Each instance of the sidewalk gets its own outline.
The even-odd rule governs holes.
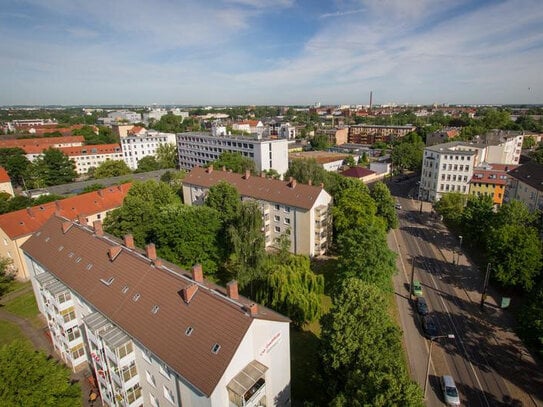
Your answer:
[[[52,343],[48,335],[47,325],[42,318],[42,324],[38,329],[27,320],[11,313],[1,308],[3,304],[19,296],[32,291],[32,287],[30,286],[21,290],[6,294],[0,302],[0,320],[11,322],[19,326],[24,335],[29,339],[35,348],[43,351],[48,355],[55,357],[60,363],[64,363],[60,359],[58,354],[54,350]],[[82,393],[82,406],[87,407],[94,406],[87,400],[91,390],[90,384],[85,376],[85,370],[78,372],[71,372],[71,379],[80,384]],[[100,399],[93,404],[96,407],[100,405]]]
[[[509,310],[500,308],[501,298],[499,294],[492,286],[488,285],[483,311],[480,306],[485,272],[479,271],[466,255],[462,253],[458,256],[459,249],[457,240],[441,222],[431,218],[430,213],[423,213],[425,222],[447,239],[432,242],[439,251],[445,263],[453,265],[453,256],[459,260],[456,266],[458,273],[462,273],[461,285],[457,288],[459,295],[465,298],[468,304],[468,311],[472,317],[478,320],[486,326],[490,336],[487,340],[500,350],[493,356],[493,368],[503,377],[511,397],[521,401],[523,407],[543,407],[543,367],[540,362],[535,360],[514,331],[516,324],[515,318]]]

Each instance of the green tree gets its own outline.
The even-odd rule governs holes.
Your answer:
[[[342,190],[335,198],[335,203],[332,210],[334,225],[337,235],[346,231],[367,226],[375,222],[375,217],[377,209],[375,202],[371,197],[366,187],[353,187]]]
[[[454,226],[458,226],[460,224],[461,216],[467,201],[467,196],[458,192],[449,192],[451,193],[446,193],[441,196],[440,200],[434,203],[434,209],[449,223]]]
[[[326,150],[330,145],[328,137],[325,135],[315,135],[310,141],[311,147],[312,145],[313,150]]]
[[[309,258],[302,256],[289,255],[286,260],[282,262],[277,257],[271,256],[265,267],[264,282],[257,294],[257,300],[275,310],[288,316],[296,326],[300,326],[307,322],[312,321],[321,316],[321,296],[324,291],[324,279],[322,275],[317,275],[311,271]]]
[[[13,262],[12,260],[8,258],[0,257],[0,299],[7,290],[10,284],[14,278],[14,274],[10,268]]]
[[[229,259],[229,268],[233,273],[241,288],[249,287],[250,296],[253,297],[253,283],[261,279],[263,271],[263,262],[265,258],[265,245],[264,236],[261,230],[263,225],[262,214],[258,203],[251,201],[246,201],[241,204],[240,214],[237,220],[228,230],[228,234],[232,252]]]
[[[465,207],[461,216],[462,231],[467,241],[472,245],[476,247],[485,247],[485,238],[493,221],[494,216],[492,196],[484,195],[481,196],[469,196]]]
[[[543,356],[543,285],[540,285],[527,299],[526,303],[521,310],[518,318],[520,329],[520,333],[525,341],[536,348],[540,356]]]
[[[401,172],[405,170],[417,170],[421,168],[423,155],[424,145],[423,143],[417,143],[415,144],[407,142],[402,142],[394,147],[391,153],[391,157],[392,163],[395,169]]]
[[[99,165],[94,171],[93,174],[94,178],[98,179],[114,177],[124,175],[131,174],[132,172],[126,163],[122,160],[107,160]]]
[[[143,182],[134,182],[123,202],[123,206],[114,210],[107,215],[104,221],[104,230],[109,233],[121,238],[125,235],[130,233],[133,234],[135,242],[138,246],[142,247],[147,243],[151,241],[152,232],[157,223],[161,208],[171,205],[180,203],[180,199],[167,184],[151,180]]]
[[[72,407],[81,404],[81,391],[79,384],[71,382],[69,369],[61,365],[54,358],[48,357],[43,351],[35,351],[27,342],[15,341],[0,348],[0,397],[5,407],[30,406]]]
[[[43,154],[35,160],[32,164],[34,175],[39,174],[39,180],[42,180],[46,186],[58,185],[73,182],[77,175],[75,169],[75,163],[59,149],[50,148],[43,151]]]
[[[353,156],[351,155],[350,155],[344,160],[343,164],[348,166],[351,167],[352,167],[356,166],[356,162]]]
[[[224,181],[222,181],[211,187],[205,199],[205,205],[216,210],[220,215],[221,221],[225,226],[226,229],[235,223],[240,215],[241,205],[241,198],[236,188],[232,185]]]
[[[392,276],[396,270],[396,256],[388,247],[386,239],[386,235],[381,227],[374,225],[369,226],[349,229],[339,235],[337,244],[339,257],[338,266],[338,277],[343,280],[352,277],[356,277],[366,282],[374,285],[385,291],[390,289]]]
[[[528,136],[524,136],[523,141],[522,148],[525,149],[532,149],[536,144],[535,138],[533,137]]]
[[[150,155],[149,155],[139,159],[138,163],[138,167],[136,171],[134,172],[139,173],[154,171],[161,169],[160,165],[154,156]]]
[[[161,208],[155,222],[152,226],[149,239],[156,243],[159,256],[180,266],[188,269],[198,263],[202,264],[204,271],[209,275],[215,275],[222,256],[221,249],[218,243],[219,232],[221,225],[218,212],[214,209],[203,206],[187,206],[176,203]]]
[[[537,213],[530,211],[524,202],[513,200],[500,206],[494,218],[493,225],[497,227],[509,225],[535,226],[538,219]]]
[[[395,208],[395,202],[387,186],[383,183],[379,181],[379,182],[374,183],[370,191],[371,196],[375,202],[377,209],[376,215],[386,220],[387,231],[398,227],[398,219],[397,214]]]
[[[224,167],[228,170],[238,173],[244,173],[248,170],[252,173],[254,173],[256,169],[254,161],[247,157],[245,157],[239,153],[235,152],[228,152],[224,151],[226,152],[221,153],[218,159],[210,163],[215,168],[220,168]]]
[[[157,147],[156,154],[156,159],[162,169],[173,168],[177,168],[178,161],[177,148],[175,144],[171,144],[165,143],[166,144],[161,144]]]
[[[326,172],[322,166],[318,164],[315,159],[294,159],[289,163],[289,168],[285,174],[285,178],[292,177],[302,184],[308,184],[310,180],[314,186],[324,182],[327,176]]]
[[[522,288],[527,291],[531,290],[541,270],[542,264],[541,241],[536,228],[519,225],[504,225],[496,228],[492,228],[487,239],[488,253],[488,261],[492,264],[492,268],[496,280],[505,286]]]
[[[0,151],[0,166],[5,168],[11,180],[14,185],[25,186],[25,179],[28,175],[29,169],[31,165],[30,161],[26,158],[25,151],[20,148],[2,148]]]

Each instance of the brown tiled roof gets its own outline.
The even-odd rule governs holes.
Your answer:
[[[477,183],[497,185],[506,185],[506,180],[507,176],[504,171],[496,171],[488,170],[474,169],[472,179],[471,177],[470,183]],[[506,178],[500,178],[505,177]]]
[[[342,172],[341,175],[349,177],[360,178],[375,174],[375,171],[362,167],[352,167]]]
[[[348,154],[334,153],[322,151],[307,151],[305,152],[295,152],[289,154],[289,160],[304,159],[315,159],[316,162],[321,165],[346,159],[350,155]]]
[[[116,240],[106,236],[96,237],[90,227],[67,223],[54,215],[46,224],[21,247],[57,278],[128,334],[134,338],[203,393],[209,397],[219,382],[252,322],[254,318],[285,322],[290,322],[287,318],[263,307],[258,307],[258,311],[252,316],[248,309],[251,302],[242,297],[237,301],[231,300],[215,285],[205,282],[197,283],[189,278],[187,272],[166,262],[156,265],[138,251],[124,247],[112,262],[108,254],[111,247],[118,247]],[[184,300],[183,289],[195,284],[197,288],[188,303]],[[220,344],[220,350],[215,354],[211,351],[214,344]],[[188,327],[194,328],[189,337],[185,333]],[[113,276],[113,282],[107,286],[101,279],[107,282]],[[156,306],[160,307],[156,313],[150,311]],[[139,293],[139,299],[134,301],[135,293]],[[123,293],[123,287],[128,287],[128,291]]]
[[[508,172],[508,175],[538,190],[539,191],[543,191],[543,165],[539,164],[534,161],[529,161],[529,162],[513,170]]]
[[[70,156],[79,156],[100,154],[117,153],[121,153],[121,146],[118,144],[102,144],[100,145],[93,145],[73,147],[65,147],[59,148],[65,155]]]
[[[183,185],[191,185],[208,188],[224,180],[235,187],[241,196],[250,197],[256,199],[300,208],[308,210],[312,208],[319,195],[324,188],[320,186],[314,186],[297,183],[293,186],[291,182],[251,175],[247,179],[245,175],[227,171],[207,169],[199,167],[194,167],[188,175],[183,180]]]
[[[36,231],[58,210],[60,215],[70,219],[75,219],[80,215],[87,216],[113,209],[121,206],[126,195],[131,187],[131,183],[127,183],[119,186],[112,186],[99,190],[36,206],[0,215],[0,228],[13,240],[22,236],[28,235]]]
[[[11,180],[6,170],[2,167],[0,167],[0,183],[11,182]]]

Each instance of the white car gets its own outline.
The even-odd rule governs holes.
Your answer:
[[[460,400],[458,392],[453,377],[448,375],[441,376],[441,385],[445,401],[446,404],[450,406],[460,406]]]

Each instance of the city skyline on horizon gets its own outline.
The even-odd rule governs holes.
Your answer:
[[[319,101],[324,105],[367,105],[373,89],[374,104],[421,105],[510,105],[543,103],[543,78],[539,71],[543,65],[543,11],[536,0],[459,0],[453,4],[445,0],[340,0],[329,2],[322,0],[213,0],[203,4],[195,0],[149,2],[122,0],[114,3],[55,0],[44,3],[37,0],[7,1],[0,13],[0,33],[4,39],[0,46],[3,63],[0,67],[0,106],[25,105],[144,105],[238,106],[243,105],[311,105]]]

